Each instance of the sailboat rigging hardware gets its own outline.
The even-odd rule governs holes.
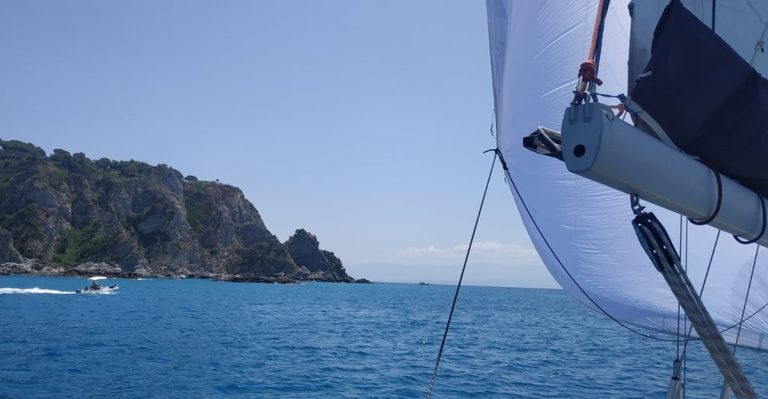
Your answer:
[[[689,217],[688,220],[691,223],[695,225],[706,225],[710,223],[717,217],[720,212],[722,205],[722,197],[723,193],[722,180],[720,173],[709,165],[704,162],[700,160],[698,161],[701,162],[706,166],[710,168],[714,175],[716,179],[717,187],[717,201],[714,209],[712,213],[707,218],[700,221]]]
[[[763,228],[768,222],[766,212],[762,212],[765,200],[737,181],[725,175],[719,177],[709,167],[691,157],[671,148],[647,133],[615,117],[611,109],[600,103],[590,103],[571,107],[566,110],[562,126],[562,155],[569,171],[628,194],[637,194],[640,198],[695,220],[710,219],[717,204],[721,202],[719,211],[709,225],[737,236],[757,238],[756,243],[764,246],[768,245],[768,239]]]
[[[689,279],[681,263],[678,255],[665,229],[652,212],[645,212],[637,208],[633,199],[633,211],[636,215],[632,222],[633,227],[642,246],[655,267],[662,275],[694,327],[728,385],[736,397],[750,399],[757,396],[717,327]]]
[[[589,101],[590,93],[595,93],[595,85],[602,85],[602,80],[597,77],[602,46],[603,33],[605,24],[605,18],[610,4],[610,0],[600,0],[598,6],[598,11],[596,14],[588,58],[589,59],[581,63],[579,68],[577,85],[574,89],[574,97],[572,103],[574,105]],[[593,100],[596,101],[596,97],[592,95]]]
[[[636,233],[614,223],[627,213],[624,194],[636,194],[662,221],[680,217],[686,244],[674,242],[681,253],[689,251],[687,217],[700,222],[710,219],[712,228],[692,229],[690,277],[708,276],[706,304],[730,346],[736,337],[749,270],[741,266],[749,250],[729,242],[719,249],[710,274],[706,259],[697,260],[724,231],[748,240],[760,236],[766,218],[761,201],[768,201],[768,169],[759,138],[765,136],[765,118],[758,112],[765,96],[768,59],[754,44],[768,33],[768,2],[710,2],[681,1],[615,1],[605,21],[602,55],[596,75],[605,80],[599,91],[630,94],[632,103],[622,101],[633,122],[626,125],[615,116],[616,111],[594,101],[601,94],[587,89],[581,102],[567,111],[564,119],[557,107],[570,103],[581,87],[575,73],[581,62],[592,58],[585,50],[596,37],[592,25],[601,9],[599,0],[564,0],[558,3],[487,0],[493,86],[498,128],[497,145],[510,162],[507,180],[529,235],[548,270],[566,291],[591,308],[607,312],[629,325],[678,336],[679,381],[685,381],[685,345],[692,339],[686,334],[691,323],[685,322],[666,281],[649,266],[639,246],[633,243]],[[753,291],[746,313],[758,316],[743,324],[738,346],[768,349],[768,319],[763,308],[761,314],[752,311],[758,298]],[[562,132],[558,149],[553,151],[554,136],[540,132],[520,146],[527,127],[548,126]],[[570,172],[593,181],[581,179],[542,157],[531,157],[525,147],[538,153],[561,154]],[[731,63],[740,65],[741,74],[730,73],[712,81],[722,69],[723,54],[731,56]],[[712,170],[695,159],[703,159],[722,173],[720,183]],[[765,281],[767,271],[759,268],[754,273],[755,282]],[[716,12],[718,30],[729,34],[721,37],[706,31],[715,25]],[[518,84],[520,76],[536,76],[536,83]],[[715,143],[699,152],[700,136]],[[731,132],[740,129],[745,135],[733,140]],[[756,94],[754,102],[746,100],[747,90]],[[768,233],[756,243],[768,246]],[[739,56],[755,69],[743,68]],[[709,62],[697,62],[706,55]]]
[[[758,235],[752,239],[748,240],[744,240],[740,238],[736,235],[733,235],[734,239],[738,242],[742,244],[751,244],[756,242],[762,239],[766,231],[768,215],[766,215],[766,207],[765,203],[762,198],[758,194],[758,199],[760,203],[762,212],[761,214],[762,226],[760,231]]]
[[[529,135],[523,138],[523,146],[528,149],[536,153],[552,157],[563,161],[561,146],[562,144],[560,133],[548,128],[540,126],[536,130]]]

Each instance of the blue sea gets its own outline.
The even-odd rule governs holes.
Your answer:
[[[426,393],[455,287],[441,285],[304,283],[296,285],[231,283],[202,280],[113,280],[120,285],[119,293],[108,295],[76,295],[71,292],[87,284],[84,279],[71,278],[13,276],[0,278],[0,398],[420,398]],[[477,287],[463,287],[434,390],[434,398],[664,398],[675,352],[675,343],[655,341],[635,335],[581,305],[560,290]],[[699,343],[692,345],[687,370],[687,393],[690,398],[717,397],[722,380]],[[768,396],[768,354],[740,348],[738,355],[761,396]]]

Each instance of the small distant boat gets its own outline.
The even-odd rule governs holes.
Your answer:
[[[429,285],[429,283],[423,282],[419,282],[418,285]]]
[[[108,286],[103,286],[98,283],[98,281],[107,280],[107,277],[101,276],[94,276],[89,278],[90,284],[85,287],[81,289],[77,289],[75,293],[110,293],[115,291],[119,289],[119,287],[116,283]]]

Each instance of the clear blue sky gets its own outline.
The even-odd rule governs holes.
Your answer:
[[[338,254],[352,276],[384,281],[455,283],[492,157],[481,152],[495,145],[489,131],[493,106],[484,2],[460,0],[288,1],[109,0],[39,1],[1,1],[0,11],[0,137],[31,142],[50,152],[55,148],[84,153],[90,158],[135,159],[153,164],[164,163],[205,180],[217,180],[240,187],[259,210],[269,229],[284,241],[300,226],[318,235],[322,247]],[[496,170],[467,274],[467,283],[549,287],[555,285],[532,249],[500,170]]]

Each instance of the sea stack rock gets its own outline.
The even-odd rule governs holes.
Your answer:
[[[306,280],[332,281],[335,282],[354,282],[355,280],[347,274],[340,259],[332,252],[320,249],[317,237],[303,229],[297,229],[294,234],[286,241],[285,245],[294,261],[299,267],[303,267],[310,271],[310,275]]]

